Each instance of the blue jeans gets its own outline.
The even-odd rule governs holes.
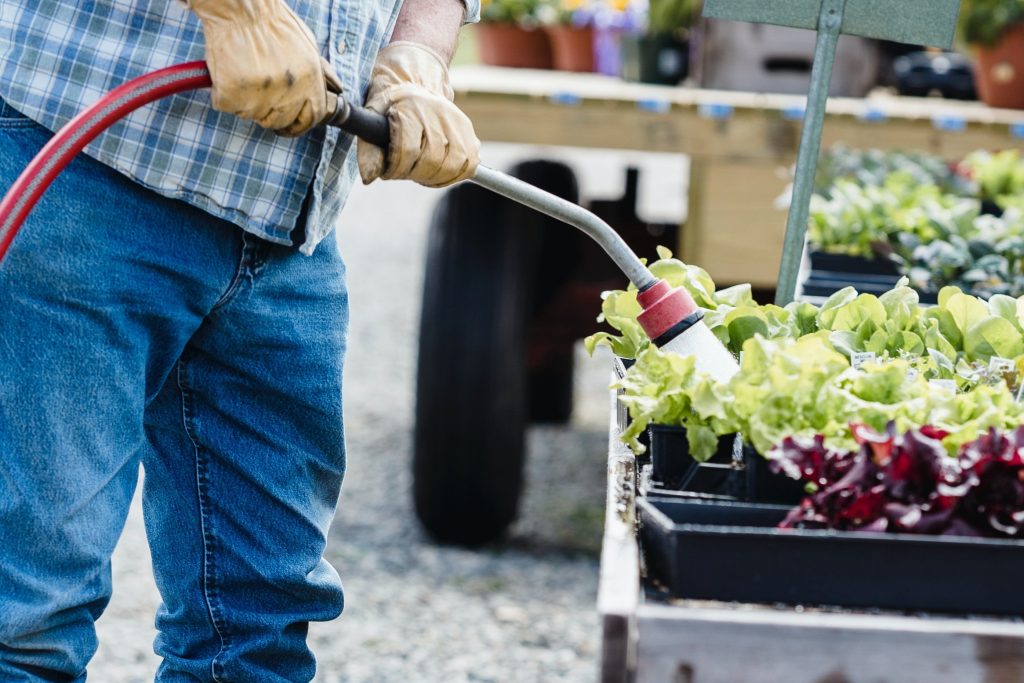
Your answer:
[[[305,643],[308,621],[333,619],[343,608],[340,578],[322,556],[345,469],[341,392],[348,312],[344,268],[333,239],[326,240],[312,257],[260,240],[179,201],[164,199],[81,154],[38,204],[0,268],[0,682],[81,681],[97,645],[94,625],[112,594],[110,556],[121,533],[142,465],[144,472],[143,506],[155,577],[163,601],[156,618],[160,681],[309,681],[316,665]],[[50,134],[0,102],[0,187],[6,189]]]

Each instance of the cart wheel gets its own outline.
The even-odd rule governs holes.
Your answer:
[[[439,541],[474,546],[498,538],[514,518],[521,489],[524,452],[525,410],[524,333],[526,303],[522,277],[527,234],[502,220],[508,202],[481,188],[465,184],[450,190],[439,204],[430,227],[420,333],[413,468],[415,509],[426,530]]]
[[[525,353],[528,324],[532,307],[532,273],[548,219],[479,187],[467,184],[450,189],[439,203],[430,225],[420,328],[413,463],[414,508],[423,526],[437,541],[474,546],[501,538],[515,517],[522,488],[528,387]],[[527,171],[540,162],[527,162],[512,172],[536,181]]]

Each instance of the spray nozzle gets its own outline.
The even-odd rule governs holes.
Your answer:
[[[674,337],[703,318],[703,313],[689,293],[682,287],[672,288],[663,280],[658,280],[655,284],[638,293],[638,301],[643,309],[637,320],[647,335],[656,345],[661,346],[671,340],[662,338],[669,336]]]

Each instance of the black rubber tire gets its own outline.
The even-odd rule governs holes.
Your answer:
[[[420,333],[413,465],[415,510],[424,527],[437,541],[473,546],[500,538],[515,517],[522,485],[526,416],[524,354],[526,304],[523,271],[529,235],[502,219],[508,202],[477,186],[465,185],[454,188],[442,199],[434,215],[429,234]]]
[[[534,309],[533,276],[544,231],[551,228],[546,218],[479,187],[467,184],[455,187],[443,196],[432,218],[428,241],[419,342],[413,463],[413,492],[415,512],[427,532],[439,542],[475,547],[501,538],[515,519],[523,486],[527,416],[527,379],[525,349],[528,323]],[[572,176],[569,168],[548,162],[527,162],[512,172],[542,186],[544,167]],[[558,183],[552,190],[563,194]]]

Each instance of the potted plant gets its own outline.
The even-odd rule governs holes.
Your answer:
[[[550,42],[547,34],[541,27],[539,14],[543,14],[542,7],[546,7],[545,0],[483,0],[481,11],[481,22],[475,29],[479,56],[484,64],[496,66],[543,69],[551,69],[553,65]]]
[[[595,56],[595,39],[594,20],[596,8],[593,2],[586,0],[555,0],[544,9],[544,16],[552,51],[554,69],[577,72],[594,72],[596,63]]]
[[[975,193],[982,202],[982,212],[1000,216],[1004,210],[1014,207],[1024,210],[1024,161],[1019,150],[1009,149],[993,153],[986,150],[979,150],[969,155],[957,166],[958,172],[975,185]]]
[[[646,10],[645,26],[643,30],[623,34],[621,41],[623,67],[622,76],[628,80],[665,85],[676,85],[686,78],[689,68],[689,45],[688,36],[696,11],[697,0],[649,0]]]
[[[963,39],[974,48],[977,66],[976,73],[980,98],[989,106],[1019,109],[1024,109],[1024,0],[963,0],[961,7],[960,24]]]

